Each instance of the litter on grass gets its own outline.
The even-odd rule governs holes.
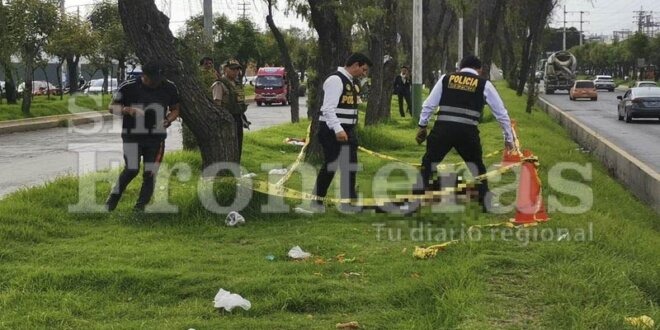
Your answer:
[[[299,246],[295,246],[289,250],[288,255],[290,258],[300,260],[308,258],[311,256],[311,253],[306,252],[302,250]]]
[[[642,315],[638,317],[626,317],[625,320],[628,323],[639,328],[646,329],[653,329],[655,325],[654,320],[650,317],[646,315]]]
[[[416,246],[412,256],[419,259],[426,259],[430,258],[435,257],[438,252],[445,249],[447,245],[458,242],[459,241],[453,240],[455,241],[449,241],[444,243],[431,246],[427,247],[420,247]]]
[[[288,169],[284,168],[280,169],[272,169],[267,173],[270,175],[286,175],[288,171]]]
[[[355,321],[351,321],[353,322],[343,323],[337,323],[336,326],[337,329],[356,329],[360,328],[359,323]]]
[[[240,307],[245,310],[249,310],[251,307],[251,302],[237,294],[232,294],[232,293],[221,288],[214,298],[214,307],[219,309],[221,308],[227,311],[231,312],[233,308]]]
[[[233,227],[242,225],[246,222],[244,217],[237,212],[235,211],[231,211],[227,216],[225,220],[225,224],[230,227]]]

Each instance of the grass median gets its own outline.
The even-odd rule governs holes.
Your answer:
[[[134,328],[329,329],[342,322],[357,321],[364,328],[378,329],[511,328],[627,328],[624,317],[647,315],[660,321],[660,243],[658,215],[612,179],[594,157],[570,140],[566,132],[542,112],[524,113],[524,100],[498,84],[511,116],[517,120],[520,142],[539,156],[544,200],[579,209],[578,189],[588,189],[594,198],[591,207],[575,214],[551,210],[549,223],[525,229],[482,229],[479,240],[467,227],[507,221],[513,214],[482,214],[474,204],[451,213],[434,213],[427,209],[412,217],[369,213],[346,215],[330,208],[325,214],[311,216],[287,212],[263,212],[262,207],[269,202],[266,195],[255,193],[241,212],[248,224],[238,228],[224,227],[225,214],[210,213],[198,199],[200,157],[197,153],[181,152],[166,154],[166,168],[176,164],[193,169],[190,180],[170,179],[166,189],[157,191],[156,202],[168,201],[179,208],[178,213],[135,215],[130,211],[139,191],[139,182],[132,182],[115,213],[69,213],[67,205],[78,204],[78,178],[63,178],[43,187],[18,192],[0,201],[0,290],[0,328]],[[243,166],[261,179],[268,179],[263,163],[290,165],[300,149],[282,142],[287,137],[304,137],[307,122],[274,127],[246,135]],[[364,147],[413,163],[419,162],[425,148],[414,143],[416,124],[399,116],[393,106],[392,120],[385,124],[359,130]],[[375,191],[372,179],[388,162],[360,152],[359,191],[370,197]],[[211,301],[220,288],[240,294],[253,303],[250,311],[216,312]],[[502,148],[501,129],[489,114],[480,128],[485,153]],[[426,246],[449,240],[452,230],[458,242],[429,260],[416,260],[410,255],[416,245]],[[515,201],[515,173],[507,173],[499,180],[491,180],[491,187],[503,190],[503,203]],[[218,182],[210,191],[220,205],[227,205],[235,199],[236,188]],[[306,261],[291,261],[285,255],[296,244],[314,255]],[[111,185],[106,182],[97,183],[96,201],[101,204]],[[562,172],[563,181],[549,176],[560,164],[578,164]],[[401,170],[393,172],[390,179],[403,185],[409,184]],[[296,175],[287,186],[298,189],[309,184]],[[90,176],[94,180],[116,179],[116,171]],[[453,152],[445,162],[459,162],[458,156]],[[499,155],[485,160],[489,166],[499,161]],[[285,200],[290,209],[300,201]],[[164,176],[157,185],[165,189]]]
[[[51,96],[50,99],[46,96],[37,96],[33,97],[29,115],[26,116],[21,109],[21,104],[22,100],[18,100],[18,104],[12,104],[0,103],[0,121],[22,119],[57,115],[70,114],[89,111],[106,111],[111,99],[110,93],[105,95],[90,95],[92,96],[78,95],[72,97],[69,95],[64,95],[62,100],[57,96]]]

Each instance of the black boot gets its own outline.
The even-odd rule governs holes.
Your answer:
[[[107,199],[105,203],[105,208],[108,212],[112,212],[117,206],[119,201],[120,201],[121,195],[117,194],[113,194],[111,193]]]

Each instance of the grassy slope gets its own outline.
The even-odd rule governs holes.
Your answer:
[[[540,157],[544,195],[555,195],[566,204],[575,205],[578,200],[547,185],[547,171],[560,161],[594,165],[592,180],[585,183],[593,190],[594,200],[591,210],[582,214],[551,213],[552,220],[540,228],[586,228],[593,222],[592,242],[558,241],[522,243],[514,240],[489,239],[461,242],[430,260],[414,260],[411,256],[413,246],[436,241],[412,242],[408,230],[421,224],[459,230],[465,225],[493,223],[507,219],[508,215],[482,215],[472,206],[456,214],[422,214],[413,218],[370,214],[345,216],[334,211],[313,217],[289,213],[266,214],[259,211],[266,198],[258,194],[243,212],[248,224],[241,229],[223,227],[224,215],[206,212],[195,196],[196,180],[184,184],[171,180],[170,203],[180,206],[179,214],[136,217],[129,212],[140,188],[134,181],[114,214],[69,214],[65,205],[77,202],[77,180],[66,178],[44,187],[16,193],[0,203],[0,327],[125,328],[249,328],[328,329],[338,322],[356,321],[370,329],[509,328],[625,328],[623,317],[646,314],[660,321],[658,306],[660,299],[660,243],[658,215],[611,179],[593,156],[580,151],[561,128],[541,113],[524,114],[524,101],[499,85],[512,116],[518,120],[520,140]],[[260,162],[291,164],[298,149],[281,143],[285,137],[304,136],[306,123],[286,125],[246,135],[244,165],[264,178]],[[424,149],[414,143],[415,125],[407,120],[395,119],[389,124],[361,131],[362,143],[369,148],[417,163]],[[252,310],[223,313],[214,312],[210,301],[221,286],[252,301]],[[485,152],[501,148],[501,134],[497,123],[490,118],[480,127]],[[365,170],[358,178],[361,192],[370,192],[370,174],[385,162],[360,153]],[[328,261],[324,264],[287,261],[286,251],[296,245]],[[168,163],[186,162],[198,169],[200,161],[197,154],[182,152],[167,155]],[[386,231],[378,241],[375,223],[402,230],[402,240],[388,240]],[[225,184],[216,186],[216,195],[225,203],[233,197],[232,189]],[[108,183],[100,183],[97,198],[100,203],[109,189]],[[341,264],[333,257],[341,254],[356,261]],[[580,182],[580,176],[570,171],[563,175]],[[275,262],[264,259],[269,253],[276,256]],[[290,186],[297,186],[300,180],[295,176]],[[509,193],[504,200],[512,201],[516,195]],[[457,161],[456,154],[447,161]]]
[[[62,100],[57,96],[51,96],[50,100],[45,96],[37,96],[33,98],[29,116],[25,116],[21,110],[21,99],[16,105],[11,105],[4,103],[0,104],[0,121],[56,115],[67,114],[88,111],[94,111],[105,110],[111,99],[111,95],[85,96],[77,96],[73,104],[69,104],[70,95],[65,95]]]

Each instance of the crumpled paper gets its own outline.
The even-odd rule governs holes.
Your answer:
[[[231,211],[227,216],[225,220],[225,224],[230,227],[233,227],[242,225],[246,223],[245,218],[237,212],[235,211]]]
[[[292,248],[291,248],[288,254],[289,257],[295,259],[305,259],[310,257],[311,253],[306,252],[302,250],[300,246],[296,246]]]
[[[251,302],[237,294],[232,294],[232,293],[221,288],[214,298],[214,308],[223,308],[230,312],[236,307],[240,307],[248,311],[251,307]]]

